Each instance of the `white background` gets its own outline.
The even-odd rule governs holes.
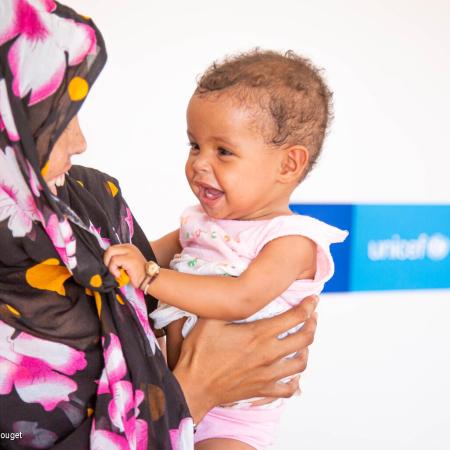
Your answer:
[[[292,201],[368,203],[450,203],[449,167],[450,33],[450,2],[446,0],[367,0],[298,0],[228,0],[223,2],[200,0],[163,2],[95,0],[67,0],[77,10],[93,17],[104,34],[110,59],[79,116],[88,141],[88,152],[77,161],[117,176],[128,201],[150,239],[177,227],[180,210],[195,201],[184,179],[183,166],[188,147],[185,132],[185,108],[198,76],[212,61],[230,53],[256,47],[297,51],[325,69],[325,76],[334,92],[335,120],[318,167],[296,191]],[[317,338],[311,352],[309,368],[303,378],[303,395],[291,401],[282,423],[275,450],[323,450],[330,449],[363,450],[450,450],[450,292],[438,291],[330,295],[322,297]]]

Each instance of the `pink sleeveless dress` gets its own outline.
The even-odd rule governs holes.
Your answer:
[[[172,269],[186,273],[202,275],[218,275],[239,276],[256,257],[266,244],[273,240],[284,236],[299,235],[307,237],[316,243],[317,253],[317,265],[314,280],[296,280],[278,297],[243,322],[257,320],[274,316],[289,309],[310,294],[320,294],[326,281],[330,279],[334,272],[334,265],[330,250],[330,244],[342,242],[349,233],[311,217],[294,214],[259,221],[217,220],[209,217],[199,205],[185,209],[181,217],[180,240],[183,251],[175,256],[170,265]],[[272,444],[276,427],[282,412],[284,403],[281,399],[267,405],[257,406],[250,406],[251,398],[232,407],[217,407],[210,411],[198,426],[195,436],[196,442],[212,438],[227,438],[239,440],[261,450]],[[187,318],[183,328],[183,336],[187,335],[197,320],[197,316],[172,306],[160,303],[158,307],[151,315],[156,329],[163,328],[173,321],[183,317]],[[293,333],[300,328],[302,324],[288,331]]]

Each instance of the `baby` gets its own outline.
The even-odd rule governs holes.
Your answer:
[[[310,294],[319,294],[335,270],[329,248],[332,243],[342,242],[348,233],[310,217],[293,214],[289,208],[289,199],[293,191],[312,168],[320,153],[330,114],[330,92],[315,67],[307,60],[291,52],[281,54],[276,52],[255,50],[213,64],[200,79],[187,109],[187,128],[190,149],[186,164],[187,181],[201,204],[184,210],[180,228],[151,244],[158,262],[147,262],[138,249],[130,244],[111,246],[105,254],[105,263],[116,277],[122,268],[127,272],[133,285],[161,300],[157,309],[151,315],[156,329],[167,329],[167,354],[169,367],[175,367],[183,340],[199,317],[235,321],[250,321],[270,317],[285,311]],[[274,431],[283,409],[283,401],[279,399],[251,399],[234,405],[225,405],[212,409],[198,426],[195,438],[197,450],[225,450],[264,449],[273,442]]]

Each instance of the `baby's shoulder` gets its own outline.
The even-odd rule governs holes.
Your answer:
[[[305,237],[317,244],[324,245],[341,242],[345,239],[349,232],[347,232],[313,217],[296,214],[288,215],[278,216],[262,224],[253,230],[253,236],[258,242],[258,247],[261,248],[269,242],[275,239],[287,236],[300,236]]]

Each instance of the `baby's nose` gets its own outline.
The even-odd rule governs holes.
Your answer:
[[[208,158],[204,156],[198,155],[193,164],[194,171],[195,170],[199,172],[203,172],[210,171],[211,167],[210,162]]]

